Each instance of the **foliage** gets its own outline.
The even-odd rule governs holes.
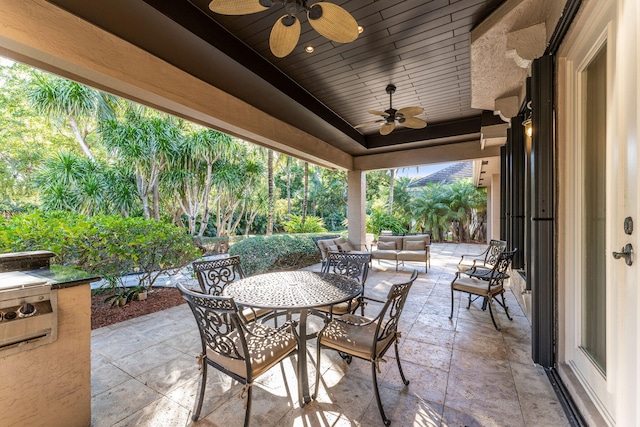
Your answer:
[[[258,236],[246,238],[230,247],[229,255],[240,255],[243,271],[248,275],[277,270],[287,270],[300,268],[320,261],[316,245],[309,235],[274,235],[270,236]]]
[[[4,220],[0,229],[0,251],[9,252],[36,250],[49,250],[55,253],[54,263],[73,266],[110,278],[119,277],[128,273],[139,272],[139,285],[150,288],[160,274],[182,266],[195,259],[200,255],[193,244],[190,237],[177,227],[168,224],[140,218],[125,218],[118,216],[101,216],[89,217],[68,212],[37,212],[15,215],[10,220]]]
[[[291,215],[289,220],[284,223],[284,228],[287,233],[311,233],[326,232],[327,230],[325,227],[323,219],[315,216],[307,216],[303,224],[302,217],[295,215]]]
[[[389,230],[395,233],[402,233],[407,231],[402,221],[398,218],[389,214],[383,210],[375,209],[371,214],[367,216],[366,223],[366,231],[370,233],[379,234],[383,230]]]

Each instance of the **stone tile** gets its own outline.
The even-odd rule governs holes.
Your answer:
[[[537,426],[545,423],[556,426],[569,426],[568,421],[543,368],[538,366],[515,363],[511,363],[514,379],[520,400],[521,407],[526,426]]]
[[[190,411],[165,397],[162,397],[154,402],[115,424],[114,427],[143,426],[182,427],[188,424],[190,415]]]
[[[189,357],[185,355],[180,356],[147,371],[138,376],[136,378],[147,386],[161,394],[166,395],[171,391],[185,384],[190,380],[199,376],[198,363],[196,357]]]
[[[388,362],[393,364],[393,368],[388,371],[383,380],[384,386],[400,391],[405,390],[410,393],[421,399],[443,405],[445,400],[445,396],[448,383],[448,372],[434,367],[409,362],[402,360],[402,366],[405,377],[409,382],[409,386],[405,386],[398,371],[395,360]]]
[[[408,333],[403,335],[410,339],[443,347],[452,348],[454,343],[455,334],[455,330],[436,328],[438,327],[428,327],[421,323],[416,323],[409,331]]]
[[[92,427],[111,426],[121,421],[162,397],[161,395],[147,387],[135,379],[131,379],[102,393],[93,396],[91,405],[92,415],[91,423]]]
[[[428,366],[448,372],[451,361],[452,351],[451,347],[446,347],[425,343],[420,341],[407,338],[402,340],[399,350],[401,360],[416,363],[420,363],[421,365]],[[393,354],[391,348],[388,353],[389,355]]]
[[[220,372],[214,369],[209,369],[206,387],[200,416],[203,418],[215,411],[219,406],[227,400],[237,397],[242,390],[243,386],[227,375]],[[199,388],[199,384],[200,376],[188,380],[182,385],[172,390],[166,394],[166,397],[183,407],[189,410],[193,409]]]
[[[182,355],[179,351],[161,344],[157,344],[146,347],[142,350],[117,359],[112,361],[113,364],[132,376],[136,377],[141,374],[168,362]]]
[[[522,418],[511,419],[507,418],[506,414],[492,413],[481,409],[471,408],[460,410],[446,406],[444,410],[441,427],[459,427],[463,426],[468,427],[523,427],[524,425]],[[547,425],[543,424],[537,427],[547,426],[550,427],[553,425]]]
[[[91,374],[91,395],[94,396],[102,393],[127,381],[133,378],[133,377],[123,371],[110,363],[105,363],[98,367],[92,367]]]
[[[421,399],[412,394],[407,391],[397,391],[382,386],[380,390],[382,404],[386,417],[391,420],[391,425],[396,426],[408,427],[412,426],[421,427],[433,427],[440,426],[442,416],[443,408],[440,404]],[[362,426],[384,426],[375,398],[374,398],[359,421]]]

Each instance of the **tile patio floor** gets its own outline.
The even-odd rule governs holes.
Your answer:
[[[374,263],[366,284],[366,295],[385,297],[390,284],[404,281],[409,278],[408,268],[420,268],[421,273],[412,288],[401,321],[402,338],[400,352],[405,375],[411,382],[408,387],[403,387],[391,349],[378,377],[384,408],[393,426],[565,426],[569,424],[543,369],[534,365],[530,359],[530,327],[511,292],[507,292],[507,302],[514,319],[511,323],[498,305],[501,333],[494,329],[488,312],[480,311],[480,300],[466,310],[466,299],[457,293],[453,320],[449,320],[451,283],[460,254],[481,252],[479,245],[433,244],[432,260],[428,274],[416,263],[410,263],[398,273],[391,262]],[[241,426],[244,418],[243,400],[237,397],[242,387],[211,368],[200,421],[192,423],[190,417],[197,388],[198,372],[196,358],[200,345],[196,325],[187,304],[96,330],[92,335],[92,426]],[[303,408],[298,405],[294,359],[288,359],[258,379],[254,387],[251,425],[263,427],[278,426],[383,426],[372,391],[370,363],[356,359],[348,366],[335,352],[323,350],[321,361],[322,376],[319,397]],[[309,379],[314,384],[315,345],[309,345]],[[367,314],[375,313],[375,307],[367,306]]]

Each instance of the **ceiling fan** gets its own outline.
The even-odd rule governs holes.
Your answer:
[[[307,0],[212,0],[209,4],[210,10],[218,14],[231,15],[241,15],[259,12],[266,10],[278,3],[283,5],[286,13],[272,27],[269,40],[270,50],[276,57],[283,58],[292,52],[298,42],[301,29],[300,21],[295,15],[302,12],[306,12],[309,23],[319,34],[332,41],[346,43],[354,41],[358,36],[359,32],[358,25],[352,15],[343,8],[332,3],[322,1],[307,6]]]
[[[396,89],[396,85],[390,84],[386,87],[386,91],[389,95],[389,109],[384,111],[370,110],[368,112],[375,115],[381,116],[384,118],[364,123],[354,127],[357,128],[368,126],[379,123],[382,123],[380,130],[380,135],[387,135],[395,129],[397,124],[401,125],[408,128],[419,129],[426,127],[427,123],[423,120],[415,117],[413,117],[420,114],[425,110],[421,107],[413,106],[401,108],[402,109],[397,110],[392,107],[392,96]]]

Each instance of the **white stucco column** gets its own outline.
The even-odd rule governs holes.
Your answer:
[[[487,194],[488,204],[487,221],[488,219],[487,230],[487,239],[500,239],[500,196],[501,192],[500,183],[500,174],[493,174],[491,177],[491,185],[489,193]]]
[[[348,240],[353,244],[360,245],[365,244],[366,240],[366,176],[365,171],[357,170],[347,172],[348,197],[347,208],[348,230]]]

